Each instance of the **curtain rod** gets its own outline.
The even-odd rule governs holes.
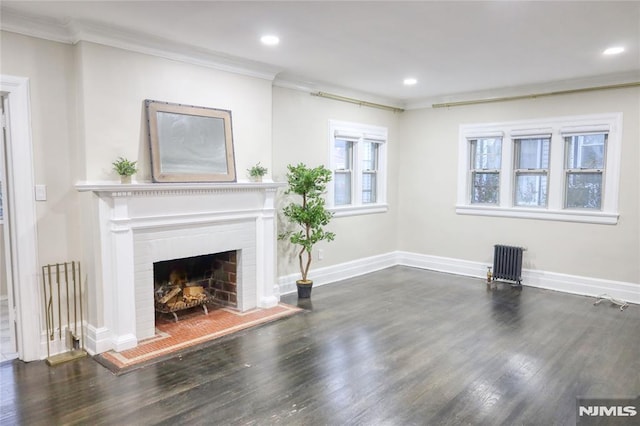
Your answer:
[[[483,99],[464,101],[446,103],[432,104],[432,108],[440,108],[471,105],[518,100],[527,99],[534,99],[540,97],[544,97],[579,93],[595,91],[616,89],[634,87],[640,86],[640,82],[629,82],[631,83],[626,83],[611,85],[599,86],[583,88],[533,94]]]
[[[392,106],[365,101],[347,97],[345,97],[328,93],[319,91],[310,93],[312,96],[316,96],[334,100],[356,104],[361,106],[365,106],[375,108],[386,110],[394,112],[404,112],[404,109]]]

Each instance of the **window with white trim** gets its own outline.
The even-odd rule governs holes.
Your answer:
[[[502,137],[486,137],[469,140],[471,152],[471,179],[472,183],[471,194],[471,203],[476,204],[498,204],[499,200],[499,190],[501,163],[501,157]]]
[[[327,203],[337,216],[364,213],[382,212],[387,210],[386,199],[386,156],[387,128],[331,120],[329,124],[330,130],[330,166],[333,173],[333,180],[330,186]]]
[[[566,143],[565,166],[565,208],[601,209],[602,201],[602,187],[605,168],[605,150],[608,133],[595,133],[593,134],[585,134],[563,135]]]
[[[515,153],[514,174],[514,205],[520,207],[546,207],[547,205],[549,162],[550,135],[536,136],[517,137],[513,139]]]
[[[457,214],[465,214],[616,224],[618,219],[618,194],[622,113],[612,113],[585,116],[563,117],[515,122],[461,125],[459,141]]]

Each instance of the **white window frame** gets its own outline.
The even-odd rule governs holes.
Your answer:
[[[384,127],[334,120],[329,120],[329,167],[335,175],[336,168],[333,162],[336,137],[340,136],[351,141],[353,145],[352,155],[351,204],[345,205],[335,205],[334,178],[328,188],[327,199],[327,205],[336,217],[375,213],[382,213],[388,211],[387,198],[387,150],[388,130]],[[378,144],[377,152],[376,189],[376,203],[362,203],[362,174],[366,171],[361,169],[360,159],[362,155],[363,142],[371,141]]]
[[[606,157],[608,149],[608,137],[605,137],[604,152],[604,159],[603,164],[600,168],[593,167],[589,168],[585,167],[573,168],[569,168],[567,164],[569,153],[569,147],[566,138],[574,136],[581,136],[589,134],[596,134],[600,135],[604,133],[600,131],[592,132],[588,132],[580,131],[575,133],[571,132],[563,132],[563,139],[565,139],[565,159],[564,157],[565,165],[564,173],[565,185],[565,206],[567,203],[567,199],[569,190],[568,185],[569,176],[572,175],[576,176],[590,174],[598,174],[601,176],[600,181],[603,182],[606,175]],[[579,157],[581,158],[583,154],[582,149],[579,153]],[[582,144],[582,147],[589,145]],[[581,163],[581,159],[578,161]]]
[[[500,189],[499,187],[496,203],[481,203],[472,201],[473,197],[472,194],[473,190],[472,188],[475,181],[474,179],[477,174],[481,173],[494,174],[498,176],[498,180],[500,181],[500,175],[502,171],[502,167],[498,168],[475,168],[476,157],[477,153],[475,147],[476,147],[479,140],[486,139],[496,139],[500,141],[500,152],[502,152],[503,138],[503,134],[497,135],[485,136],[481,138],[472,137],[468,139],[469,148],[475,148],[469,151],[469,173],[470,171],[469,180],[470,189],[469,196],[469,202],[474,205],[495,205],[499,204],[500,196]],[[502,155],[500,155],[500,161],[502,161]]]
[[[464,124],[459,127],[458,181],[456,209],[456,214],[536,219],[603,224],[617,224],[619,217],[618,209],[622,129],[622,113],[598,114],[496,123]],[[603,197],[600,210],[565,208],[565,143],[564,136],[572,134],[602,132],[608,133],[603,181]],[[547,207],[515,207],[515,140],[551,134],[548,180]],[[502,165],[500,176],[500,193],[498,205],[471,204],[470,159],[470,140],[503,134]]]
[[[519,176],[525,175],[529,175],[541,177],[546,177],[546,196],[544,201],[545,205],[530,206],[529,208],[543,209],[547,208],[549,195],[549,171],[551,155],[551,134],[537,135],[532,135],[520,136],[511,134],[511,143],[513,144],[514,154],[513,162],[514,160],[513,189],[513,200],[514,206],[521,207],[527,207],[517,205],[517,181]],[[531,139],[536,140],[549,140],[549,160],[546,168],[518,168],[518,156],[522,149],[522,141]],[[542,153],[540,149],[538,155],[538,159],[542,158]]]

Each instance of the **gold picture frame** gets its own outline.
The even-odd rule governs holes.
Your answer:
[[[232,130],[231,111],[211,108],[185,105],[151,100],[145,100],[145,105],[149,130],[149,139],[151,158],[152,178],[153,182],[236,182],[236,175]]]

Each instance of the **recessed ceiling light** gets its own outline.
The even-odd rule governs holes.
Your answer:
[[[280,40],[278,36],[272,35],[265,35],[260,38],[262,43],[269,46],[273,46],[278,45]]]
[[[403,84],[409,86],[417,84],[417,79],[413,78],[405,78],[403,82]]]
[[[609,47],[611,48],[607,48],[603,53],[603,54],[608,55],[613,55],[622,53],[625,50],[624,47]]]

